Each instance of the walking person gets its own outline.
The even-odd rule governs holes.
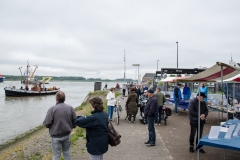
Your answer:
[[[136,115],[138,111],[138,106],[137,108],[138,100],[138,96],[135,91],[135,88],[131,88],[130,90],[130,94],[128,96],[126,103],[128,117],[128,121],[134,123],[135,123]],[[131,121],[131,117],[133,117],[133,121]]]
[[[73,127],[74,129],[74,121],[76,118],[76,114],[72,106],[69,105],[64,103],[65,99],[65,95],[63,91],[58,91],[56,94],[56,105],[52,106],[48,111],[46,115],[44,122],[43,120],[43,125],[48,128],[49,128],[49,132],[51,137],[51,143],[53,158],[51,159],[56,160],[60,160],[61,154],[61,150],[62,150],[64,157],[65,160],[70,160],[71,158],[70,154],[71,136],[70,134],[72,130]]]
[[[202,92],[201,92],[196,95],[196,98],[192,99],[190,102],[188,108],[189,112],[190,128],[191,126],[190,132],[190,136],[189,141],[190,145],[189,152],[194,152],[194,139],[196,131],[197,131],[196,143],[195,143],[197,147],[198,141],[198,121],[200,118],[200,134],[199,136],[201,139],[203,130],[205,119],[207,117],[208,113],[208,109],[205,100],[204,102],[204,98],[206,98],[206,95]],[[199,113],[198,110],[199,100],[200,102],[200,117],[198,117]],[[206,152],[201,148],[200,147],[199,152],[204,153]]]
[[[155,146],[156,140],[156,135],[154,125],[155,114],[158,103],[156,96],[154,94],[154,90],[150,89],[149,88],[148,93],[149,100],[148,100],[144,110],[144,114],[147,118],[148,128],[149,133],[149,137],[147,141],[146,140],[145,144],[150,147],[152,146]]]
[[[160,90],[162,89],[158,88],[157,87],[155,95],[157,98],[158,103],[155,116],[155,125],[161,125],[161,118],[162,110],[164,103],[166,100],[166,98],[164,94],[160,92],[162,91]]]
[[[122,89],[123,97],[125,97],[126,87],[126,85],[124,83]]]
[[[176,87],[174,89],[173,98],[174,96],[175,104],[175,108],[174,109],[175,115],[179,115],[178,110],[179,103],[182,99],[181,90],[180,89],[182,85],[179,83],[178,83]]]
[[[76,125],[82,128],[86,128],[86,141],[87,141],[86,145],[90,160],[103,160],[103,154],[107,152],[108,150],[108,143],[109,139],[108,130],[108,117],[104,111],[103,103],[102,99],[98,97],[93,98],[88,101],[90,102],[92,111],[90,116],[78,116],[75,121]]]
[[[115,88],[111,87],[109,93],[108,93],[106,98],[108,101],[107,100],[108,111],[108,115],[111,122],[112,120],[113,112],[116,100],[115,101],[115,96],[114,89]]]

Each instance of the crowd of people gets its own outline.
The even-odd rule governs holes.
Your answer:
[[[115,88],[111,87],[106,97],[108,110],[108,113],[104,112],[103,101],[100,97],[94,97],[89,100],[92,111],[90,116],[77,116],[72,106],[65,103],[65,93],[61,91],[56,93],[56,104],[49,109],[43,122],[43,125],[49,129],[49,133],[51,137],[51,145],[53,157],[53,160],[60,160],[62,150],[65,160],[70,160],[71,130],[77,126],[86,129],[86,147],[89,154],[89,160],[103,160],[103,154],[108,151],[108,143],[109,139],[108,134],[108,124],[113,118],[114,107],[116,103],[115,94]],[[143,110],[140,109],[140,115],[144,114],[147,120],[148,128],[148,140],[145,142],[146,146],[151,147],[156,145],[156,138],[155,125],[161,125],[161,120],[162,108],[166,99],[165,95],[162,93],[160,88],[156,88],[156,92],[152,86],[148,86],[145,84],[141,85],[137,84],[136,86],[128,87],[129,86],[123,87],[125,91],[129,89],[129,93],[126,102],[126,106],[128,121],[130,123],[136,123],[136,116],[139,109],[139,102],[146,101],[146,104]],[[208,113],[207,105],[205,99],[207,99],[207,87],[202,84],[196,97],[190,100],[188,108],[189,112],[190,130],[189,145],[190,143],[189,152],[194,152],[194,144],[195,134],[198,129],[198,120],[200,117],[200,138],[202,135],[203,129],[206,117],[207,117]],[[175,109],[175,113],[178,114],[177,109],[178,102],[183,99],[188,100],[190,99],[191,92],[187,84],[183,90],[184,99],[181,97],[182,93],[180,91],[182,85],[178,84],[174,89]],[[200,100],[200,116],[198,119],[198,106]],[[202,153],[206,153],[202,148],[198,149]],[[198,141],[198,135],[196,138],[195,145]]]

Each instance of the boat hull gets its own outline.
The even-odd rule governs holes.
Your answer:
[[[5,95],[8,96],[20,97],[23,96],[39,96],[48,95],[52,95],[56,94],[59,90],[58,88],[58,90],[44,91],[30,91],[32,90],[28,91],[24,90],[14,89],[10,87],[6,87],[4,88],[5,92]]]
[[[4,80],[4,78],[2,77],[0,77],[0,82],[3,82]]]

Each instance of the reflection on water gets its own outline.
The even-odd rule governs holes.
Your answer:
[[[20,82],[5,82],[0,84],[0,144],[5,142],[8,140],[13,138],[42,124],[46,114],[47,110],[56,103],[55,95],[42,96],[26,97],[5,97],[4,87],[12,85],[13,86],[20,87]],[[94,82],[51,82],[45,87],[52,87],[53,85],[61,88],[61,90],[65,92],[66,98],[65,104],[66,103],[71,105],[75,108],[79,106],[82,102],[88,93],[94,89]],[[116,85],[116,82],[109,82],[107,87],[112,87]],[[105,86],[105,83],[101,84]]]

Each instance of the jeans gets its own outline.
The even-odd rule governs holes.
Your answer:
[[[68,135],[60,138],[56,138],[52,137],[51,140],[51,144],[53,157],[52,160],[60,160],[61,154],[61,149],[62,149],[64,156],[64,160],[71,160],[70,151],[71,139],[71,135]]]
[[[123,89],[123,96],[125,96],[126,89]]]
[[[190,146],[193,147],[194,147],[194,137],[197,130],[196,143],[196,147],[198,143],[198,125],[199,124],[192,124],[190,123],[191,128],[189,142],[190,142]],[[202,137],[203,129],[204,124],[200,124],[200,137],[199,138],[201,138]]]
[[[93,155],[89,154],[89,156],[90,160],[103,160],[103,154],[101,155]]]
[[[163,106],[157,106],[157,108],[155,116],[155,123],[160,123],[161,121],[162,107]]]
[[[178,108],[180,100],[176,100],[175,103],[175,108],[174,109],[175,113],[178,113]]]
[[[112,120],[113,113],[114,107],[115,106],[108,106],[108,111],[109,119]]]
[[[156,140],[156,135],[154,125],[154,121],[155,117],[147,117],[148,126],[149,136],[148,142],[151,144],[155,144]]]

